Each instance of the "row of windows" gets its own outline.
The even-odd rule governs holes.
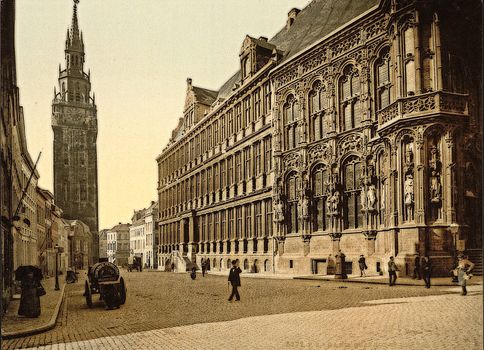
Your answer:
[[[407,27],[402,32],[402,39],[398,49],[401,54],[402,77],[404,88],[401,96],[411,96],[416,93],[417,85],[417,78],[421,81],[421,92],[426,92],[434,90],[435,86],[434,40],[432,23],[422,23],[421,55],[420,70],[421,74],[417,77],[416,67],[416,49],[418,44],[415,37],[416,33],[413,27]],[[341,76],[338,80],[337,111],[339,118],[339,130],[344,132],[361,126],[363,111],[363,106],[361,102],[361,96],[366,87],[367,82],[362,80],[359,70],[354,65],[350,64],[345,67]],[[393,102],[395,96],[394,83],[397,73],[393,73],[394,68],[401,65],[395,65],[391,58],[389,46],[381,49],[373,67],[373,75],[369,77],[374,79],[372,92],[375,102],[374,107],[376,111],[383,109]],[[321,81],[316,81],[307,97],[307,108],[310,121],[310,140],[315,141],[327,136],[328,129],[332,129],[331,115],[325,113],[332,102],[332,98]],[[298,146],[302,140],[298,126],[298,120],[300,116],[300,105],[294,95],[288,95],[283,107],[284,131],[284,141],[285,149],[292,149]]]
[[[241,130],[247,128],[262,117],[270,114],[271,108],[271,93],[270,84],[266,83],[226,112],[218,117],[211,123],[193,137],[188,140],[168,157],[159,163],[159,176],[162,182],[169,176],[174,176],[175,172],[180,170],[190,162],[213,148]],[[187,117],[191,120],[194,114],[191,111]]]
[[[242,206],[238,206],[213,213],[202,215],[197,218],[197,230],[200,243],[201,242],[217,241],[258,237],[271,237],[273,232],[272,207],[272,199],[267,199],[262,201],[257,201]],[[160,241],[162,245],[180,243],[180,225],[178,221],[170,224],[162,225],[160,231],[161,237]]]
[[[267,137],[262,140],[256,142],[251,146],[247,147],[201,171],[160,193],[160,200],[161,216],[166,217],[170,215],[175,215],[179,210],[178,206],[182,204],[186,204],[191,200],[215,193],[228,187],[251,179],[264,173],[269,173],[272,169],[272,142],[271,137]]]

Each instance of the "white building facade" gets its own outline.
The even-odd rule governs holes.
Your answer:
[[[157,257],[157,248],[156,235],[154,231],[155,223],[155,216],[158,210],[158,202],[152,201],[149,207],[136,211],[135,212],[132,218],[132,224],[130,228],[130,256],[141,257],[143,267],[148,268],[157,268],[158,264]]]

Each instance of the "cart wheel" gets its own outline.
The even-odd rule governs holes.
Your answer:
[[[84,294],[86,298],[86,302],[89,308],[91,308],[93,307],[92,298],[91,290],[86,280],[85,285],[85,292]]]
[[[121,305],[125,304],[126,298],[126,288],[125,283],[123,278],[121,276],[120,283],[120,303]]]

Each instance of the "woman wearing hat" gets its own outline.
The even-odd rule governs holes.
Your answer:
[[[458,263],[455,271],[456,271],[458,279],[458,282],[462,289],[461,295],[465,296],[467,293],[466,287],[467,281],[470,277],[469,274],[470,272],[474,267],[476,265],[469,260],[463,254],[459,254],[458,257]]]

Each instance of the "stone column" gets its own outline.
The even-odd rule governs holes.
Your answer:
[[[415,161],[415,167],[416,171],[414,177],[414,195],[415,201],[414,208],[414,219],[416,224],[425,224],[425,213],[426,207],[425,198],[425,194],[427,190],[425,187],[425,179],[424,150],[424,144],[423,140],[417,140],[416,144]]]
[[[443,146],[443,167],[444,171],[442,184],[443,194],[443,221],[449,223],[456,223],[456,199],[454,194],[456,193],[456,185],[455,172],[456,172],[455,145],[452,134],[453,130],[449,130],[445,138],[445,142]]]

